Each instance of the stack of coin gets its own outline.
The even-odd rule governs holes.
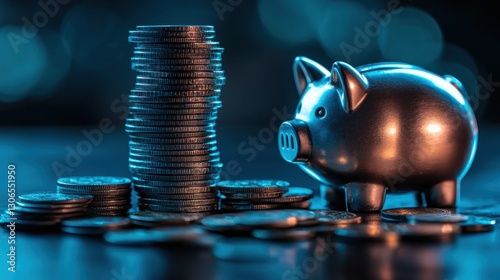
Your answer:
[[[20,227],[32,228],[35,227],[44,227],[57,225],[62,220],[72,218],[84,215],[88,205],[92,200],[92,196],[66,194],[62,194],[53,192],[38,192],[20,195],[14,205],[9,207],[1,216],[0,223],[7,224],[14,222]]]
[[[140,209],[165,212],[205,212],[218,210],[218,199],[212,187],[218,179],[222,167],[217,147],[215,126],[218,110],[221,106],[220,96],[221,88],[225,81],[224,73],[221,69],[221,56],[223,51],[218,42],[211,41],[215,35],[214,26],[187,26],[166,25],[162,26],[138,26],[137,29],[129,32],[129,42],[137,43],[132,60],[132,69],[137,71],[136,84],[129,97],[130,115],[126,122],[126,129],[130,138],[129,168],[132,174],[135,188],[139,195],[138,204]]]
[[[308,209],[311,204],[309,200],[313,197],[313,192],[309,189],[297,187],[290,187],[289,183],[285,181],[275,180],[240,180],[236,181],[223,181],[217,184],[217,186],[222,198],[221,203],[221,209],[231,211],[265,210],[272,209],[291,209],[295,208],[304,209]]]
[[[127,215],[128,211],[131,207],[131,180],[127,178],[102,176],[83,176],[81,177],[64,177],[57,180],[57,189],[58,193],[68,194],[91,195],[93,198],[87,209],[86,213],[90,215],[103,216],[116,216]]]

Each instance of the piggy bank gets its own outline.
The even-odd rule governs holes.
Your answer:
[[[343,62],[335,62],[330,72],[317,63],[304,57],[297,57],[294,62],[293,70],[295,82],[300,98],[294,119],[281,124],[278,135],[279,149],[284,160],[296,164],[305,172],[322,183],[330,186],[333,190],[329,203],[351,211],[379,211],[383,206],[386,193],[415,192],[421,203],[431,207],[456,207],[459,198],[460,182],[472,163],[476,151],[478,130],[475,116],[466,98],[467,94],[460,81],[449,75],[441,76],[412,65],[401,63],[378,63],[355,67]]]

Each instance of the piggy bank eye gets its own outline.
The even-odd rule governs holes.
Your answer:
[[[299,103],[297,107],[296,113],[299,114],[301,110],[302,106],[302,103]]]
[[[316,117],[320,118],[324,118],[322,117],[326,116],[326,109],[324,107],[320,107],[316,109],[315,113]]]

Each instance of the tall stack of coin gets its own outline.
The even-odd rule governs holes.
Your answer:
[[[217,147],[215,125],[218,110],[221,106],[220,96],[221,88],[225,81],[224,73],[221,69],[221,56],[223,51],[218,42],[214,42],[215,32],[213,26],[187,26],[165,25],[163,26],[137,26],[137,29],[129,32],[129,42],[137,43],[132,60],[132,69],[137,71],[136,84],[129,97],[130,107],[130,115],[126,122],[126,130],[131,138],[129,144],[130,150],[129,165],[135,188],[139,195],[138,204],[140,209],[165,212],[209,212],[218,209],[218,196],[213,188],[222,167]]]

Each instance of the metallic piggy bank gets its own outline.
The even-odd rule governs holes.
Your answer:
[[[420,202],[432,207],[455,207],[458,201],[460,182],[472,163],[477,145],[477,125],[474,114],[466,98],[467,94],[459,81],[450,75],[442,77],[418,67],[402,63],[376,63],[355,68],[343,62],[334,62],[331,72],[309,59],[299,56],[294,63],[293,69],[296,86],[301,98],[296,110],[295,119],[281,123],[278,139],[280,153],[285,160],[296,164],[309,175],[323,183],[331,186],[334,191],[334,203],[340,208],[347,208],[352,211],[377,211],[383,207],[386,192],[395,192],[416,191]]]

